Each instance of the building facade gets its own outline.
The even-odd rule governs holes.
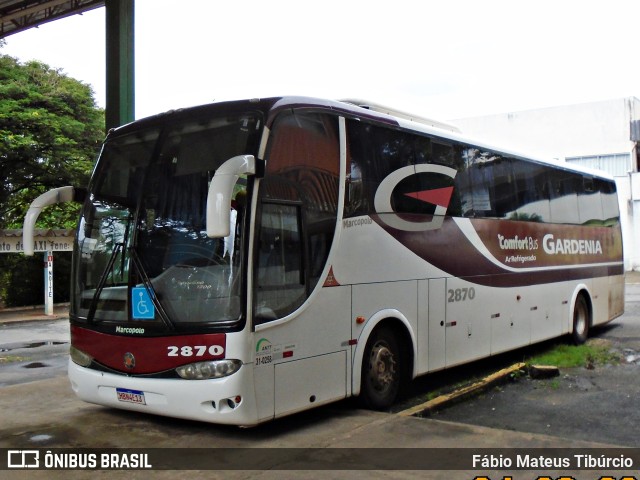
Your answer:
[[[640,150],[640,99],[633,97],[612,100],[476,117],[451,120],[466,135],[481,139],[485,142],[540,157],[550,158],[604,171],[615,177],[618,190],[624,243],[625,269],[630,270],[640,270]]]

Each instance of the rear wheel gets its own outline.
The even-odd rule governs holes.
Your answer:
[[[387,328],[379,328],[373,332],[365,349],[362,367],[360,400],[365,407],[378,410],[389,408],[394,402],[398,393],[401,380],[402,364],[398,340],[393,331]]]
[[[579,294],[576,299],[573,316],[573,328],[571,336],[574,344],[579,345],[587,341],[591,317],[590,319],[590,311],[585,295]]]

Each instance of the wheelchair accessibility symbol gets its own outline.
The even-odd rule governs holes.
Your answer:
[[[134,287],[131,294],[132,310],[132,319],[155,319],[155,309],[148,290],[144,287]]]

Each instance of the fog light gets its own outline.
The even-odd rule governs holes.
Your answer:
[[[70,347],[70,356],[72,361],[77,364],[83,367],[89,367],[93,361],[92,357],[78,349],[72,345]]]
[[[238,371],[242,364],[241,360],[230,359],[222,360],[199,362],[181,366],[175,369],[176,371],[181,378],[191,380],[198,380],[227,377]]]

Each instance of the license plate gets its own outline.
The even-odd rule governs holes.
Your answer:
[[[116,388],[117,395],[117,399],[122,402],[125,402],[137,404],[146,404],[144,392],[135,390]]]

